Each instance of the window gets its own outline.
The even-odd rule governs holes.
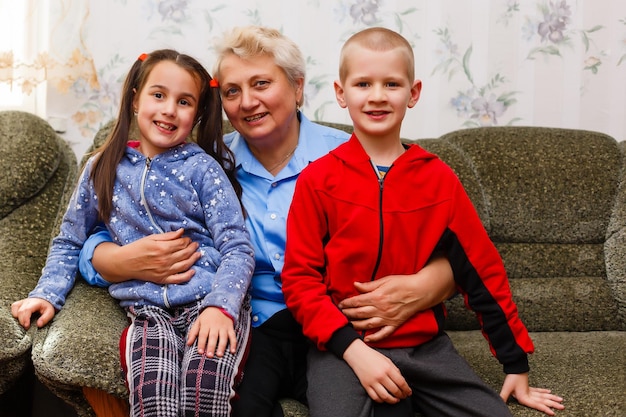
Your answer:
[[[15,109],[31,112],[45,118],[46,88],[45,75],[43,70],[37,71],[36,58],[39,51],[46,49],[48,32],[47,26],[49,5],[48,1],[29,0],[25,1],[0,0],[0,110]]]

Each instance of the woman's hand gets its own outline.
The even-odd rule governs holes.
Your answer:
[[[455,287],[452,270],[447,258],[442,257],[434,259],[415,275],[391,275],[374,281],[362,283],[355,282],[355,287],[360,294],[346,299],[339,303],[339,307],[348,318],[356,330],[380,329],[364,338],[366,342],[373,342],[381,340],[391,334],[402,324],[416,313],[427,309],[444,301],[455,293]]]
[[[193,275],[195,271],[191,268],[201,255],[197,250],[199,245],[186,237],[182,237],[184,230],[180,229],[176,231],[147,236],[127,245],[120,246],[114,243],[108,242],[102,243],[96,247],[92,261],[94,267],[106,281],[113,283],[134,279],[153,282],[159,284],[173,284],[187,282]]]

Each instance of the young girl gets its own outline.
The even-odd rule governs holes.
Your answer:
[[[109,292],[127,311],[131,324],[122,336],[120,347],[130,393],[131,416],[229,416],[233,390],[248,342],[250,310],[246,295],[254,266],[253,252],[237,192],[232,155],[223,142],[221,124],[221,101],[216,82],[196,59],[172,50],[158,50],[147,55],[143,54],[133,65],[125,81],[119,115],[112,133],[100,150],[88,160],[64,217],[59,235],[54,239],[39,283],[27,298],[12,304],[12,313],[25,328],[29,328],[32,314],[38,313],[37,327],[43,327],[63,305],[75,279],[80,249],[94,227],[102,221],[117,243],[126,244],[153,233],[184,229],[186,236],[199,244],[202,256],[196,263],[194,276],[187,283],[164,285],[136,280],[110,285]],[[197,144],[186,141],[197,124]],[[129,140],[133,123],[139,128],[137,140]]]

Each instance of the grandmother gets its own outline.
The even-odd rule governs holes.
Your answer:
[[[238,399],[233,401],[233,416],[283,416],[278,400],[286,396],[306,403],[306,355],[309,345],[296,322],[285,305],[281,288],[281,274],[286,241],[286,218],[297,178],[303,168],[348,139],[349,135],[345,132],[311,122],[299,109],[304,100],[305,60],[296,44],[276,30],[257,26],[249,26],[228,31],[218,44],[214,76],[218,79],[224,111],[235,131],[224,137],[236,158],[237,178],[243,189],[242,201],[247,214],[247,223],[254,245],[256,265],[250,288],[253,327],[244,377],[238,389]],[[86,244],[81,255],[81,271],[88,281],[102,286],[132,278],[163,283],[181,283],[189,279],[193,273],[192,265],[197,259],[197,244],[182,236],[182,230],[147,237],[126,246],[116,246],[104,232],[94,234]],[[380,329],[368,338],[373,341],[386,337],[401,323],[416,312],[439,303],[454,293],[452,271],[446,258],[434,258],[421,271],[409,276],[390,276],[370,283],[356,284],[355,296],[343,301],[340,306],[357,330]]]

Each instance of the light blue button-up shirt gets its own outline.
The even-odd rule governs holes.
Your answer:
[[[252,312],[252,325],[256,328],[277,312],[286,308],[283,295],[280,274],[283,268],[286,236],[286,220],[298,175],[310,162],[326,154],[340,144],[348,140],[349,134],[339,130],[313,123],[300,113],[300,128],[298,145],[293,156],[287,165],[275,177],[265,169],[253,155],[243,137],[237,131],[226,135],[225,140],[235,155],[237,166],[237,178],[243,189],[242,201],[247,213],[246,223],[252,239],[256,263],[250,288]]]
[[[276,313],[286,308],[283,295],[280,274],[283,268],[286,236],[286,219],[299,173],[312,161],[317,159],[347,140],[351,136],[343,131],[313,123],[300,113],[300,128],[298,145],[289,163],[275,177],[265,169],[253,155],[243,137],[236,131],[225,136],[225,141],[234,153],[237,165],[237,178],[243,189],[242,201],[247,213],[246,225],[250,234],[255,255],[256,264],[250,287],[252,312],[252,325],[256,328]],[[80,271],[87,281],[93,284],[103,286],[107,284],[95,270],[91,262],[96,245],[108,240],[107,232],[103,231],[89,238],[80,254]]]

